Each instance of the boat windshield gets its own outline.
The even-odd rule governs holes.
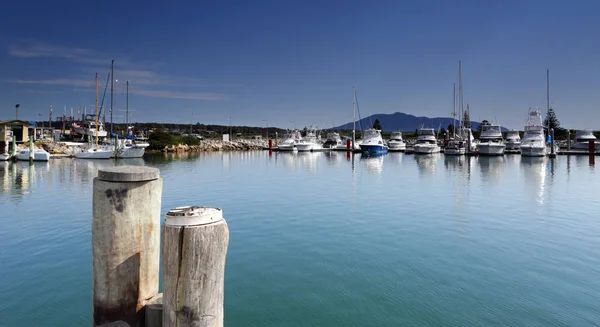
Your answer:
[[[374,129],[367,129],[369,130],[365,130],[364,135],[365,133],[365,138],[374,137],[380,136],[379,135],[379,131]]]
[[[435,133],[433,129],[422,129],[419,131],[419,135],[428,136],[435,136]]]
[[[483,125],[482,128],[482,132],[493,133],[500,133],[500,126],[488,125]]]

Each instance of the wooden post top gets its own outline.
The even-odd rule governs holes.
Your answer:
[[[187,206],[183,207],[178,207],[167,212],[165,218],[165,226],[193,226],[211,224],[223,220],[222,209],[218,208],[198,206]]]
[[[100,169],[98,173],[98,177],[100,180],[112,182],[138,182],[149,181],[157,179],[160,177],[160,173],[159,169],[150,167],[140,166],[129,166],[119,166]]]

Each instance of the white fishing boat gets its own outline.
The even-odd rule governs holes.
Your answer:
[[[482,130],[479,138],[478,151],[480,155],[487,155],[492,156],[499,155],[503,155],[506,147],[503,138],[500,125],[485,124],[481,126]]]
[[[314,151],[318,151],[324,149],[318,138],[316,128],[312,128],[307,131],[307,135],[299,141],[296,144],[297,151],[302,152]]]
[[[589,151],[589,142],[593,140],[595,151],[600,150],[600,142],[597,141],[597,139],[591,130],[578,130],[576,134],[574,142],[571,145],[571,149],[576,150],[582,150]]]
[[[520,152],[521,139],[518,131],[517,131],[512,130],[507,132],[506,136],[505,145],[505,153],[511,153]]]
[[[520,146],[521,154],[523,156],[532,157],[541,156],[545,156],[547,152],[544,135],[544,128],[539,110],[530,108],[527,121],[524,130],[524,136]]]
[[[373,128],[371,128],[364,131],[361,144],[360,143],[360,148],[363,153],[374,154],[382,154],[388,152],[388,146],[384,144],[383,139],[381,135],[381,131]]]
[[[335,132],[331,132],[327,134],[327,136],[326,140],[323,144],[323,148],[326,149],[331,149],[344,148],[345,150],[346,145],[344,141],[340,137],[339,133]]]
[[[302,139],[301,132],[298,130],[293,130],[295,131],[290,131],[284,134],[284,135],[281,142],[278,142],[278,150],[281,151],[293,151],[297,150],[296,147],[297,142],[301,141]]]
[[[36,161],[49,161],[50,157],[49,153],[42,149],[34,149],[33,155],[34,153],[33,160]],[[21,161],[29,161],[30,159],[30,151],[31,150],[27,149],[26,150],[22,150],[16,154],[17,159]]]
[[[404,141],[403,136],[401,132],[392,132],[390,138],[390,139],[387,143],[388,146],[390,151],[405,151],[406,149],[406,144]]]
[[[433,128],[426,128],[422,127],[419,131],[416,143],[413,147],[415,154],[428,154],[439,153],[442,149],[438,146],[435,131]]]
[[[75,158],[82,159],[110,159],[114,152],[114,147],[100,147],[98,144],[99,133],[98,132],[99,125],[98,118],[98,78],[96,73],[96,104],[95,125],[96,129],[95,138],[95,146],[88,148],[83,148],[79,151],[74,153]]]

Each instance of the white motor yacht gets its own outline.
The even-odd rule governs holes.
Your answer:
[[[534,109],[530,109],[524,131],[524,136],[520,146],[521,154],[522,156],[535,157],[545,156],[547,152],[544,136],[544,129],[540,112]]]
[[[507,132],[506,136],[505,145],[505,152],[520,152],[521,139],[518,131],[517,131],[512,130]]]
[[[278,142],[278,150],[281,151],[295,151],[297,142],[301,141],[302,139],[301,133],[299,130],[295,130],[289,132],[285,134],[284,135],[281,142]]]
[[[506,147],[502,136],[501,127],[498,125],[487,124],[481,126],[482,130],[479,138],[478,149],[480,155],[503,155]]]
[[[595,151],[600,150],[600,141],[599,143],[591,130],[579,130],[576,134],[575,139],[573,143],[571,143],[571,149],[578,150],[582,150],[589,151],[589,141],[594,141],[594,145]]]
[[[316,132],[316,129],[312,129],[308,130],[306,135],[303,139],[296,143],[296,147],[298,152],[318,151],[323,149],[323,147]]]
[[[401,132],[392,132],[390,139],[387,143],[388,146],[390,151],[402,151],[406,150],[406,144],[403,139],[403,136]]]
[[[437,140],[435,134],[435,130],[432,128],[420,128],[418,135],[417,140],[414,146],[414,150],[415,154],[426,154],[439,153],[441,150],[437,143]]]

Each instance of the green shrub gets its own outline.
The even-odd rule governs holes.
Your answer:
[[[168,133],[160,131],[156,131],[149,134],[148,140],[149,144],[149,149],[158,150],[163,150],[166,146],[177,145],[179,142],[178,138]]]

